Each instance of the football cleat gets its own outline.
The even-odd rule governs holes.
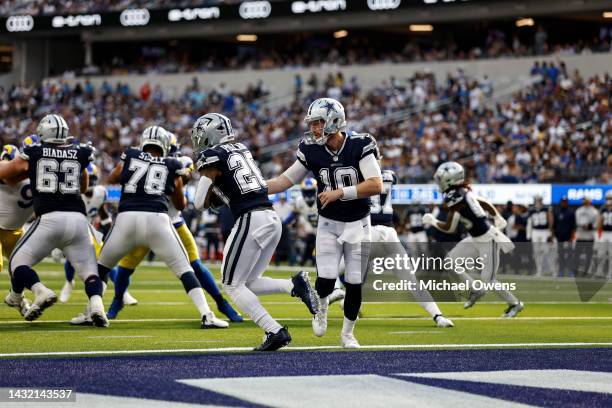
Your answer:
[[[93,324],[89,311],[89,307],[88,307],[85,313],[81,313],[79,314],[75,317],[70,320],[70,324],[73,325],[92,326]]]
[[[519,302],[519,303],[513,305],[509,305],[509,306],[505,311],[505,313],[501,316],[504,318],[510,318],[514,317],[525,308],[523,302]]]
[[[217,304],[217,309],[218,307],[219,312],[223,313],[231,322],[235,322],[239,323],[244,321],[243,317],[232,307],[228,301],[224,299],[223,301]]]
[[[286,327],[282,327],[277,333],[266,333],[263,343],[254,349],[254,351],[275,351],[281,348],[286,346],[290,343],[292,339]]]
[[[113,298],[113,300],[111,304],[107,313],[107,318],[110,319],[115,319],[119,313],[123,308],[124,304],[125,303],[116,298]]]
[[[353,333],[347,333],[341,332],[341,344],[343,348],[350,349],[356,349],[360,348],[360,346],[358,342]]]
[[[315,314],[319,307],[319,300],[318,296],[315,291],[312,287],[308,278],[308,274],[304,271],[300,271],[295,275],[291,279],[294,286],[291,292],[291,297],[299,297],[309,310],[311,314]]]
[[[66,281],[61,290],[59,300],[62,303],[66,303],[69,299],[70,297],[75,284],[74,280],[70,281]]]
[[[128,306],[138,305],[138,300],[133,297],[128,291],[125,291],[123,297],[123,305]]]
[[[36,296],[34,301],[23,316],[27,321],[33,321],[37,319],[41,316],[43,311],[57,302],[57,297],[55,293],[51,290],[45,287]]]
[[[105,312],[103,303],[102,299],[99,295],[95,295],[90,298],[89,302],[90,308],[89,307],[90,312],[90,316],[94,326],[99,327],[109,327],[109,322]]]
[[[484,291],[477,291],[479,292],[470,291],[470,294],[467,301],[464,304],[464,309],[467,309],[471,307],[480,299],[484,296],[486,292]]]
[[[454,323],[449,319],[445,317],[442,315],[436,315],[433,319],[436,324],[438,328],[445,328],[454,327]]]
[[[10,291],[5,298],[5,303],[10,307],[17,309],[20,313],[23,318],[31,306],[31,305],[28,299],[21,295],[16,294]]]
[[[333,304],[334,302],[341,301],[345,298],[345,292],[341,289],[336,287],[328,297],[329,305]],[[341,308],[343,309],[343,302]]]
[[[313,317],[312,322],[313,333],[318,337],[322,337],[326,333],[327,327],[327,310],[321,310]]]
[[[216,318],[213,312],[210,312],[202,317],[201,329],[208,329],[227,328],[229,327],[229,323],[220,319]]]

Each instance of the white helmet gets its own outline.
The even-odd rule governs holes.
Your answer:
[[[39,123],[36,132],[41,141],[42,142],[60,144],[65,144],[70,139],[69,134],[68,125],[62,116],[55,114],[50,114],[43,117]]]
[[[321,145],[325,145],[329,137],[344,129],[346,125],[346,120],[344,108],[341,103],[334,99],[330,98],[320,98],[312,102],[308,109],[304,122],[307,128],[305,135],[306,142],[311,143],[315,143]],[[319,120],[324,120],[324,125],[321,137],[316,138],[314,134],[309,127],[310,123]]]
[[[229,118],[224,115],[215,113],[208,113],[198,118],[192,127],[191,134],[192,142],[194,147],[197,152],[216,146],[220,144],[234,141],[236,136],[231,124]]]
[[[148,145],[153,145],[157,146],[161,148],[163,153],[163,157],[167,155],[170,149],[171,141],[171,137],[169,133],[163,128],[159,126],[154,125],[146,128],[143,132],[141,136],[141,143],[140,147],[141,149]]]
[[[434,181],[438,186],[441,192],[445,192],[451,187],[463,184],[465,179],[465,174],[464,169],[459,163],[455,162],[446,162],[439,166],[434,175]]]

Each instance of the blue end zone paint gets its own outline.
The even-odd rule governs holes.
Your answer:
[[[150,356],[0,360],[0,387],[74,387],[80,392],[184,402],[245,406],[245,401],[178,383],[176,379],[201,378],[311,375],[377,374],[384,376],[400,373],[545,369],[563,369],[612,372],[612,349],[578,348],[550,349],[457,350],[332,352],[286,352],[266,354],[220,354],[169,356]],[[402,380],[474,393],[517,402],[545,406],[572,404],[588,406],[612,406],[612,395],[604,394],[458,381],[408,377],[393,377]]]

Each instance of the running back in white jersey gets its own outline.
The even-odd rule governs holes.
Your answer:
[[[29,178],[11,186],[0,181],[0,229],[7,230],[14,230],[23,226],[33,213],[33,198]]]
[[[106,200],[107,196],[107,192],[105,187],[100,185],[93,186],[93,193],[91,197],[88,197],[84,194],[81,195],[86,208],[86,214],[89,221],[91,222],[95,217],[98,213],[100,208]]]

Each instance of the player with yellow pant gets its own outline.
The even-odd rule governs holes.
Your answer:
[[[215,300],[218,310],[229,318],[233,322],[242,322],[243,319],[223,297],[216,283],[212,274],[200,260],[198,249],[194,238],[182,217],[181,212],[174,207],[170,201],[168,214],[188,255],[189,261],[197,278],[205,291]],[[145,247],[138,247],[134,249],[119,262],[115,281],[115,297],[107,313],[108,319],[114,319],[123,307],[122,297],[129,284],[129,279],[131,275],[150,250]],[[189,157],[177,155],[178,147],[176,138],[173,134],[170,154],[179,160],[185,169],[189,169],[184,177],[188,178],[193,169],[193,162]]]

